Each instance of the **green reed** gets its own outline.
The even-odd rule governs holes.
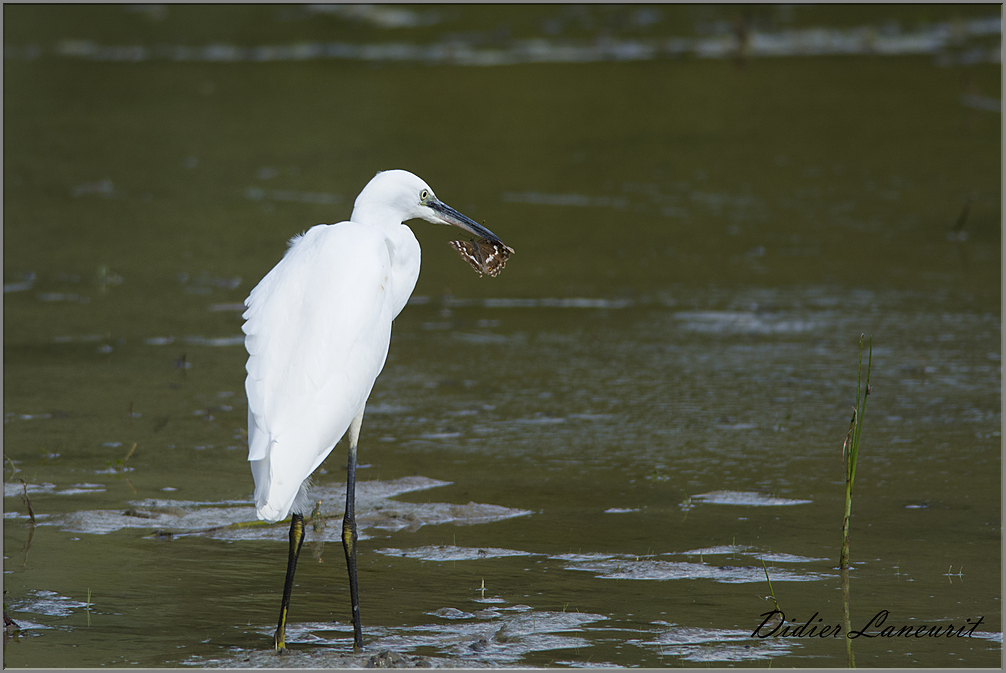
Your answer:
[[[866,401],[870,393],[870,377],[872,366],[872,335],[869,341],[869,352],[867,366],[867,373],[865,389],[862,384],[862,365],[865,336],[861,334],[859,345],[860,349],[859,366],[857,378],[857,388],[856,405],[854,409],[850,427],[843,445],[843,458],[846,470],[846,490],[845,511],[843,523],[843,539],[839,568],[849,568],[849,552],[852,494],[861,439],[862,426],[865,413]]]

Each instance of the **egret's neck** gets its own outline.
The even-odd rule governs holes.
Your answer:
[[[356,203],[350,218],[351,222],[381,229],[386,237],[391,263],[391,281],[390,285],[393,315],[397,316],[406,304],[415,286],[419,275],[421,255],[420,245],[410,227],[404,223],[401,209],[381,207],[365,203]]]
[[[359,204],[358,202],[355,206],[350,217],[350,221],[379,227],[389,234],[395,231],[403,222],[402,214],[398,209],[385,207],[373,204]]]

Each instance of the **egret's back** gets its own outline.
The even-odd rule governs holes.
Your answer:
[[[255,479],[255,498],[258,517],[268,521],[279,521],[288,515],[305,479],[320,465],[364,406],[387,356],[393,319],[397,313],[395,283],[408,284],[394,268],[394,244],[381,229],[347,221],[336,225],[318,225],[294,240],[283,259],[253,290],[246,301],[245,341],[248,352],[246,388],[249,407],[249,459]],[[416,284],[413,276],[407,292]]]

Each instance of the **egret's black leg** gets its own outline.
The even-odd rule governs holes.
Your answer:
[[[304,523],[302,514],[293,514],[291,518],[291,524],[289,536],[289,550],[288,563],[281,608],[278,625],[274,638],[274,643],[276,650],[285,650],[285,626],[293,585],[297,562],[304,539]]]
[[[363,645],[359,603],[359,594],[357,576],[356,547],[357,539],[357,525],[355,521],[355,488],[357,445],[363,416],[362,409],[350,426],[349,433],[350,442],[347,469],[346,505],[343,523],[342,539],[347,562],[347,567],[349,576],[353,623],[354,627],[354,650],[362,649]]]

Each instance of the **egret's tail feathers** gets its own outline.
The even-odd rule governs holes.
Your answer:
[[[250,462],[256,485],[255,494],[256,511],[259,519],[272,523],[280,521],[287,517],[291,512],[302,514],[311,513],[313,505],[310,495],[310,479],[305,479],[298,484],[278,482],[271,478],[268,459]]]
[[[259,519],[271,523],[275,523],[280,521],[286,517],[287,512],[277,508],[270,503],[265,503],[257,507],[257,515]]]

